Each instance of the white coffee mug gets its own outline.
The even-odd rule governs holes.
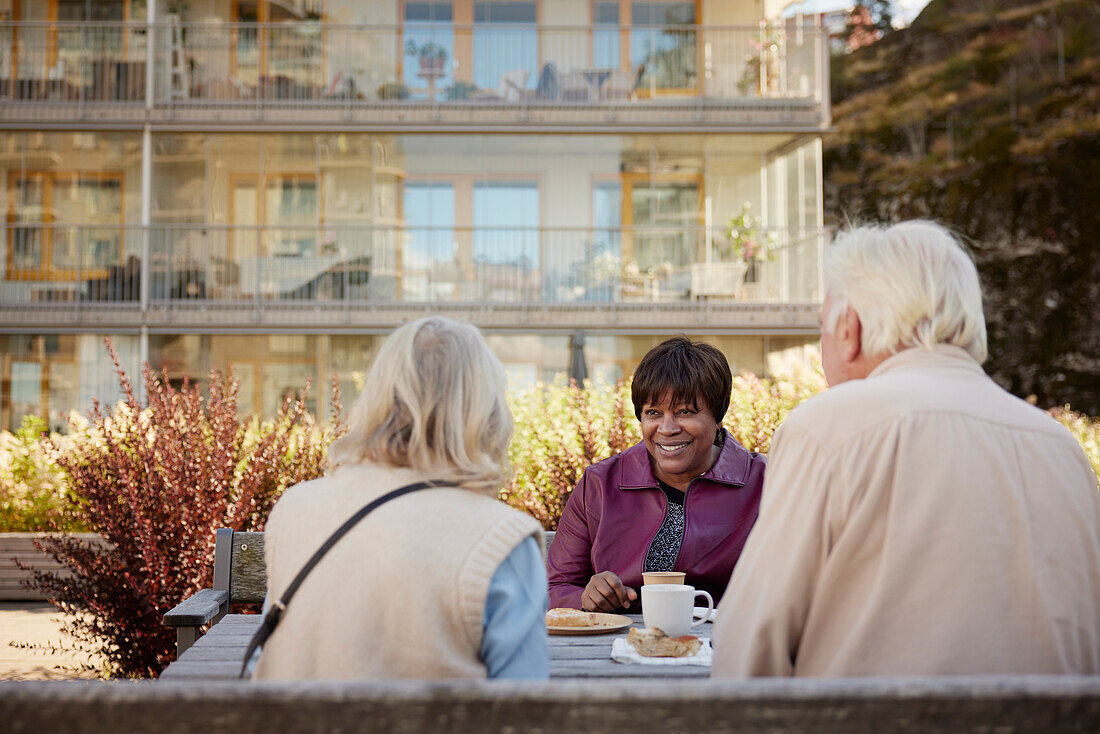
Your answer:
[[[642,585],[641,593],[644,623],[647,628],[659,628],[669,637],[677,637],[689,634],[691,630],[707,621],[713,609],[713,600],[710,594],[689,585],[670,584]],[[694,603],[697,596],[705,597],[707,604],[707,612],[698,620],[694,616]]]

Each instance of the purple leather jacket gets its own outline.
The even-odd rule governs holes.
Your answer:
[[[587,468],[568,500],[548,555],[550,607],[581,608],[581,594],[594,573],[610,570],[617,574],[625,585],[640,591],[644,561],[649,548],[664,519],[668,500],[656,481],[644,443]],[[715,466],[690,483],[685,499],[685,528],[681,549],[673,570],[686,571],[686,583],[709,592],[717,603],[725,589],[751,529],[757,517],[766,463],[765,456],[745,450],[729,433]],[[634,602],[630,608],[636,612],[641,602]]]

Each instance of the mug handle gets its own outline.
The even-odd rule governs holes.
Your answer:
[[[707,611],[701,618],[694,620],[691,626],[692,629],[708,621],[714,608],[714,604],[712,596],[708,592],[701,590],[697,590],[695,593],[695,597],[704,596],[707,602]]]

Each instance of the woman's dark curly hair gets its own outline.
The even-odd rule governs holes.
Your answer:
[[[727,360],[720,350],[709,344],[693,341],[685,336],[677,336],[660,343],[647,353],[634,372],[631,394],[636,416],[640,419],[643,406],[648,403],[655,403],[671,393],[673,404],[685,403],[697,408],[697,401],[702,399],[717,421],[721,422],[729,406],[732,384],[732,374]]]

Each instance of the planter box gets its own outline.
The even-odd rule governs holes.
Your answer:
[[[424,57],[419,59],[419,68],[421,74],[437,74],[441,76],[445,73],[446,58],[437,57]]]
[[[61,566],[33,545],[35,539],[47,537],[47,533],[0,533],[0,601],[46,601],[41,591],[25,588],[21,582],[31,578],[30,572],[20,569],[16,564],[16,560],[36,570],[63,570]],[[75,536],[87,540],[99,538],[95,533],[79,533]]]

